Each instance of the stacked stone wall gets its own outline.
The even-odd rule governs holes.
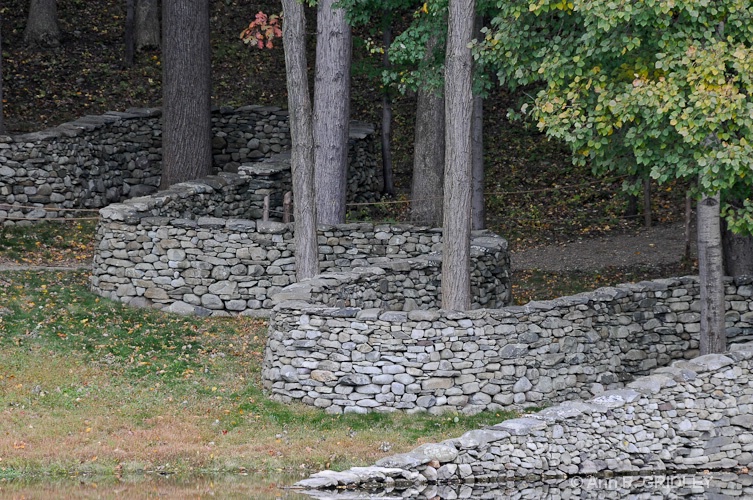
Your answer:
[[[97,209],[112,203],[157,192],[162,167],[160,109],[131,109],[126,112],[116,112],[87,116],[44,131],[11,136],[0,136],[0,224],[8,225],[29,223],[37,219],[76,216],[76,209]],[[269,158],[289,149],[290,141],[287,111],[275,107],[246,106],[239,108],[219,108],[212,113],[214,170],[218,173],[237,173],[244,165]],[[350,134],[348,197],[349,202],[368,202],[377,200],[380,192],[380,177],[377,171],[378,153],[371,126],[353,121]],[[281,175],[269,189],[278,206],[282,203],[282,193],[291,189],[289,167],[286,163],[287,173]]]
[[[586,401],[571,401],[487,428],[470,431],[461,436],[438,443],[427,443],[409,452],[384,458],[373,467],[360,467],[341,472],[324,471],[298,483],[299,488],[344,488],[369,487],[377,497],[381,487],[400,498],[399,490],[413,489],[416,497],[429,484],[500,482],[511,480],[541,481],[537,487],[557,496],[566,492],[574,497],[595,498],[601,495],[618,498],[609,491],[590,491],[588,486],[594,476],[645,475],[658,480],[662,474],[669,474],[733,470],[743,475],[732,479],[727,493],[738,496],[742,486],[750,493],[750,476],[744,475],[753,466],[753,343],[733,345],[728,354],[712,354],[674,363],[650,376],[637,379],[624,389],[604,392]],[[695,493],[709,482],[691,478],[679,484],[683,489],[669,491],[670,496]],[[631,481],[616,481],[615,493],[632,493]],[[558,491],[557,479],[563,483],[564,491]],[[522,491],[512,496],[526,498]],[[640,488],[640,477],[633,486]],[[687,491],[689,485],[697,487]]]
[[[465,311],[425,310],[398,311],[376,308],[362,296],[343,304],[334,299],[343,284],[333,283],[334,292],[311,294],[311,299],[300,293],[305,282],[283,291],[280,298],[292,300],[278,304],[271,318],[263,372],[264,385],[273,398],[286,402],[299,401],[322,408],[331,413],[404,410],[433,412],[497,410],[546,405],[565,400],[585,399],[604,390],[617,388],[657,367],[697,355],[700,326],[699,285],[696,277],[683,277],[600,289],[594,292],[523,306]],[[730,343],[753,340],[753,287],[749,278],[726,283],[727,333]],[[312,284],[319,289],[329,285],[320,279]]]
[[[227,173],[173,186],[165,191],[111,205],[101,210],[91,282],[93,290],[103,296],[137,306],[158,308],[173,312],[206,315],[266,315],[276,302],[271,298],[296,281],[292,224],[259,220],[263,196],[286,170],[279,166],[285,159],[272,159],[250,167],[241,167],[239,174]],[[439,255],[442,245],[442,230],[404,225],[359,223],[318,227],[320,269],[330,273],[347,273],[358,268],[380,266],[385,275],[367,292],[347,292],[372,305],[394,310],[428,309],[438,304],[435,292],[439,287]],[[510,302],[509,257],[505,240],[487,231],[474,232],[472,251],[472,277],[475,307],[499,307]],[[421,259],[420,268],[413,268],[399,259]]]

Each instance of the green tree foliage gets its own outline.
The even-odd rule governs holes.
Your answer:
[[[735,206],[727,203],[722,211],[732,230],[741,233],[753,233],[753,149],[749,141],[753,141],[753,10],[748,0],[508,0],[496,2],[499,9],[476,52],[476,58],[495,68],[501,81],[511,86],[543,85],[521,111],[534,119],[550,136],[565,140],[572,148],[577,162],[590,161],[598,173],[608,170],[629,174],[649,175],[661,183],[674,179],[698,179],[701,191],[708,194],[721,193],[724,201],[743,200]]]

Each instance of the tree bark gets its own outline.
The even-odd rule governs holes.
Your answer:
[[[29,9],[29,13],[23,39],[26,44],[33,45],[33,44],[45,47],[57,47],[60,43],[60,37],[61,35],[58,23],[56,0],[31,0]]]
[[[445,144],[445,100],[443,94],[436,94],[430,89],[420,88],[417,93],[417,99],[414,146],[414,160],[411,193],[411,219],[413,223],[436,227],[442,224],[443,212],[442,207],[443,203]]]
[[[435,227],[443,224],[443,205],[445,154],[445,98],[443,94],[444,88],[435,89],[420,87],[417,92],[417,100],[414,145],[414,155],[411,194],[411,221],[415,224],[420,224]],[[438,37],[432,37],[427,41],[425,59],[430,59],[437,48]]]
[[[324,224],[336,224],[345,222],[346,205],[350,100],[350,70],[352,50],[351,43],[351,30],[347,23],[344,9],[333,7],[337,0],[319,0],[317,10],[317,35],[314,104],[314,151],[316,206],[318,222]]]
[[[2,60],[2,33],[0,28],[0,135],[2,135],[6,133],[4,118],[3,105],[3,83]],[[0,27],[2,26],[2,17],[0,14]]]
[[[209,0],[164,0],[163,5],[164,32],[163,63],[163,148],[161,188],[164,189],[176,183],[202,177],[211,173],[212,161],[211,138],[211,61],[209,37]]]
[[[305,35],[305,16],[302,4],[297,0],[282,0],[282,4],[285,22],[283,24],[283,40],[287,80],[292,149],[291,154],[291,166],[294,197],[296,277],[298,281],[318,275],[318,244],[317,240],[314,181],[313,128],[311,102],[308,83]]]
[[[383,194],[390,196],[395,194],[391,148],[392,101],[389,89],[387,85],[383,86],[381,139],[383,182]],[[382,60],[384,70],[390,70],[389,51],[392,41],[392,26],[391,28],[392,17],[389,10],[385,9],[383,12],[383,44],[384,50]]]
[[[473,96],[472,138],[472,230],[480,230],[485,228],[484,178],[484,159],[483,136],[483,98],[480,96]]]
[[[469,46],[473,31],[475,7],[475,0],[450,0],[449,7],[447,50],[445,76],[446,119],[445,191],[442,280],[442,301],[444,309],[465,310],[470,309],[470,278],[471,180],[472,155],[471,146],[472,96],[472,58]]]
[[[726,224],[722,219],[722,245],[723,251],[724,271],[727,276],[753,276],[753,236],[745,236],[736,234],[729,230]]]
[[[651,194],[650,179],[644,179],[643,184],[643,203],[644,225],[646,228],[650,228],[652,225],[651,198]]]
[[[134,0],[126,0],[126,7],[125,34],[124,67],[132,67],[134,63],[134,54],[135,50],[134,39]]]
[[[474,94],[473,99],[472,132],[472,194],[471,196],[472,230],[480,230],[485,228],[484,175],[483,119],[483,96]],[[483,16],[477,15],[475,18],[474,31],[478,39],[483,36],[481,31],[483,27]]]
[[[159,20],[160,5],[159,0],[137,0],[135,15],[135,44],[136,50],[141,50],[147,48],[160,48],[160,18]]]
[[[720,224],[720,211],[719,194],[715,196],[704,196],[698,204],[697,214],[698,220],[698,247],[700,287],[700,328],[700,355],[725,352],[726,348],[725,319],[725,300],[723,280],[722,250]]]

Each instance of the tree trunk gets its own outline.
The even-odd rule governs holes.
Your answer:
[[[4,124],[3,101],[3,83],[2,60],[2,34],[0,29],[0,135],[6,134],[5,122]],[[2,26],[2,17],[0,14],[0,27]]]
[[[291,166],[294,197],[296,277],[298,281],[318,275],[318,245],[317,241],[314,182],[313,130],[311,102],[309,92],[306,55],[305,28],[305,16],[302,4],[295,0],[282,0],[282,4],[285,22],[283,24],[283,40],[286,68],[292,149],[291,154]]]
[[[391,149],[392,101],[389,88],[385,84],[383,92],[382,104],[383,102],[382,114],[381,141],[383,176],[383,194],[390,196],[395,195]],[[383,43],[384,51],[382,60],[384,70],[390,70],[389,51],[392,40],[392,26],[391,28],[392,16],[386,8],[383,12]]]
[[[473,95],[472,133],[472,198],[471,202],[472,222],[472,229],[475,230],[485,229],[484,174],[483,122],[483,97],[479,95]],[[482,31],[483,25],[483,16],[477,15],[475,19],[474,31],[480,40],[483,36]]]
[[[127,0],[126,3],[125,37],[124,64],[125,67],[131,67],[134,63],[134,53],[135,49],[134,40],[134,0]]]
[[[651,198],[651,194],[650,179],[644,179],[643,184],[643,203],[644,225],[646,228],[650,228],[652,225]]]
[[[443,94],[444,88],[436,89],[420,87],[417,92],[417,100],[414,143],[414,156],[411,193],[411,221],[415,224],[420,224],[435,227],[441,226],[443,222],[443,204],[445,156],[445,99]],[[430,59],[437,48],[438,37],[432,37],[427,41],[425,59]]]
[[[753,236],[746,236],[735,234],[729,230],[726,223],[722,219],[722,241],[724,268],[726,276],[753,276]]]
[[[45,47],[55,47],[59,45],[61,35],[58,23],[56,0],[31,0],[29,9],[29,13],[26,27],[24,32],[23,39],[26,44],[34,44]]]
[[[472,60],[470,48],[474,22],[475,0],[450,0],[449,7],[445,78],[446,120],[445,190],[442,280],[442,303],[444,309],[465,310],[470,309],[470,254],[472,157],[471,142],[472,100]]]
[[[445,147],[445,100],[443,94],[436,94],[431,89],[419,88],[417,98],[414,147],[414,160],[411,193],[411,219],[413,223],[435,227],[442,226],[442,216]]]
[[[209,0],[165,0],[163,4],[164,36],[163,59],[163,100],[162,167],[161,188],[164,189],[175,183],[203,177],[211,173],[212,164],[210,95],[211,91],[211,61],[209,37]]]
[[[473,96],[472,136],[472,229],[477,230],[485,229],[484,177],[484,160],[483,137],[483,98],[480,96]]]
[[[725,321],[725,300],[723,279],[722,251],[720,225],[720,210],[719,195],[711,197],[705,195],[698,204],[697,214],[698,220],[698,255],[700,283],[700,328],[700,355],[725,352],[726,348]]]
[[[350,95],[351,31],[347,23],[344,9],[333,7],[337,0],[319,0],[317,10],[317,35],[314,104],[314,151],[316,206],[318,222],[324,224],[336,224],[345,222],[346,206]]]
[[[160,48],[160,21],[159,17],[160,7],[159,0],[137,0],[135,15],[135,46],[138,51],[147,48]]]

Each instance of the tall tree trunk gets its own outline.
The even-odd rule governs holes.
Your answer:
[[[474,95],[473,100],[472,138],[472,229],[479,230],[485,228],[484,180],[484,160],[483,137],[483,97]]]
[[[420,88],[417,93],[417,99],[414,146],[414,160],[411,193],[411,219],[413,223],[437,227],[442,224],[443,213],[442,208],[443,203],[445,144],[445,99],[440,90],[436,91],[424,88]]]
[[[417,92],[417,100],[414,143],[414,151],[411,193],[411,221],[415,224],[420,224],[435,227],[443,224],[443,205],[445,154],[445,99],[443,94],[444,88],[435,89],[420,87]],[[438,39],[435,35],[429,39],[426,45],[426,60],[430,59],[437,48]]]
[[[389,87],[383,85],[381,140],[383,180],[383,194],[394,197],[395,191],[394,187],[393,168],[391,150],[392,99],[391,98]],[[382,60],[384,70],[390,70],[389,51],[392,41],[392,17],[389,10],[383,9],[383,44],[384,50]]]
[[[34,44],[45,47],[55,47],[59,45],[61,35],[58,23],[56,0],[31,0],[29,9],[29,13],[23,39],[26,44]]]
[[[745,236],[736,234],[730,231],[723,219],[721,222],[724,269],[726,275],[731,276],[753,276],[753,236]]]
[[[311,102],[309,92],[306,55],[305,28],[305,16],[302,4],[297,0],[282,0],[282,4],[285,22],[283,24],[283,39],[287,80],[292,149],[291,154],[291,166],[294,197],[296,277],[298,281],[318,275],[318,247],[316,226],[314,179],[313,130]]]
[[[198,178],[210,174],[212,165],[211,134],[211,61],[209,35],[209,0],[164,0],[163,5],[164,34],[163,61],[163,149],[161,188],[166,188],[175,183]]]
[[[471,187],[472,173],[471,129],[472,113],[472,59],[469,45],[472,38],[475,8],[475,0],[450,0],[449,7],[447,50],[445,76],[446,119],[445,191],[442,280],[442,304],[444,309],[465,310],[470,309],[470,273]]]
[[[337,224],[345,221],[346,205],[350,100],[351,30],[347,23],[344,9],[333,7],[337,0],[319,0],[317,10],[317,35],[314,104],[314,143],[315,187],[317,203],[316,210],[318,222],[324,224]]]
[[[726,351],[725,318],[725,299],[723,281],[722,251],[720,225],[720,211],[719,194],[715,196],[704,196],[698,204],[697,212],[698,222],[698,255],[700,283],[700,328],[700,351],[702,355],[712,353],[718,353]]]
[[[6,132],[3,109],[3,83],[2,60],[2,34],[0,29],[0,135],[5,134]],[[2,26],[2,17],[0,14],[0,27]]]
[[[135,0],[126,0],[126,7],[125,34],[124,67],[132,67],[134,63],[134,54],[135,50],[134,39],[134,4]]]
[[[135,46],[137,50],[141,50],[145,48],[160,48],[160,18],[159,20],[160,5],[159,0],[137,0],[135,15]]]
[[[485,228],[484,177],[483,121],[483,96],[474,94],[473,99],[472,132],[472,193],[471,197],[472,229],[479,230]],[[479,39],[482,37],[481,31],[483,27],[483,16],[477,15],[475,19],[474,31]]]

